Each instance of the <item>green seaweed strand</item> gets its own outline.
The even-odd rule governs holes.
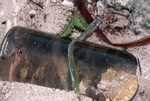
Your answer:
[[[80,36],[73,40],[71,42],[68,47],[68,55],[69,69],[71,76],[72,82],[72,86],[77,92],[77,94],[80,94],[79,85],[78,77],[77,77],[75,65],[74,61],[73,50],[73,44],[81,38],[82,38],[88,34],[92,33],[96,28],[97,30],[97,28],[102,21],[103,19],[100,17],[97,18],[97,19],[92,22]]]

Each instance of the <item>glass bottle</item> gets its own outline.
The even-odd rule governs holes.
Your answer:
[[[24,82],[41,85],[44,86],[57,88],[62,89],[71,90],[72,88],[71,83],[71,79],[69,71],[68,62],[68,45],[72,39],[66,38],[60,38],[48,33],[30,29],[22,27],[16,26],[18,27],[14,27],[8,32],[3,41],[0,50],[0,79],[3,80],[13,81]],[[106,80],[108,78],[103,75],[108,73],[108,70],[112,70],[116,71],[114,75],[117,75],[118,71],[123,71],[128,74],[136,75],[136,71],[137,63],[136,58],[131,54],[127,52],[114,49],[103,46],[98,45],[87,42],[76,42],[73,51],[75,59],[76,68],[78,76],[80,82],[82,81],[84,86],[97,88],[97,84],[105,77]],[[108,74],[107,76],[112,76]],[[114,79],[116,78],[111,78]]]

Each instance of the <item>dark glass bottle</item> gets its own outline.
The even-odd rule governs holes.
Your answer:
[[[3,80],[23,82],[31,83],[45,86],[68,90],[72,89],[71,84],[71,79],[68,66],[68,51],[67,53],[68,47],[69,42],[70,43],[71,39],[67,38],[59,38],[47,33],[17,26],[12,28],[7,34],[3,41],[0,52],[0,79]],[[135,57],[131,54],[127,52],[114,49],[94,44],[87,42],[77,42],[74,46],[74,54],[76,67],[79,79],[79,81],[83,81],[83,84],[87,87],[91,86],[96,88],[98,83],[102,80],[101,73],[107,73],[108,68],[111,68],[116,71],[124,71],[130,74],[136,75],[136,70],[137,62]]]

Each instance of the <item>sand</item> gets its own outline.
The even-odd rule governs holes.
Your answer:
[[[72,4],[74,3],[69,0],[63,0],[65,1],[57,0],[41,0],[41,2],[43,2],[44,8],[45,9],[42,9],[34,4],[26,0],[0,0],[0,44],[6,33],[11,27],[16,26],[21,26],[30,28],[38,30],[44,31],[55,34],[60,33],[62,29],[68,22],[71,18],[72,17],[72,13],[75,9],[74,5]],[[74,91],[68,91],[51,88],[43,87],[35,85],[14,82],[0,81],[0,101],[78,101],[79,99],[77,95],[76,95]],[[150,98],[150,85],[149,87],[150,81],[150,49],[150,45],[147,45],[143,46],[131,48],[125,50],[131,53],[139,59],[141,70],[142,75],[141,76],[138,69],[137,71],[137,75],[139,88],[137,92],[137,93],[133,99],[133,101],[148,101]],[[108,25],[108,24],[104,22],[101,26],[102,29],[109,39],[116,43],[127,42],[134,40],[136,40],[143,37],[148,34],[142,33],[144,34],[135,35],[132,30],[130,30],[123,27],[130,25],[128,24],[130,24],[129,20],[121,16],[114,16],[119,18],[118,22],[112,23],[110,25],[110,29],[106,29]],[[123,48],[119,48],[111,46],[107,44],[94,33],[86,40],[96,43],[110,47],[117,48],[117,49],[124,50]],[[100,12],[99,9],[105,9],[101,5],[97,3],[97,7],[98,11],[92,12],[92,1],[88,0],[89,4],[88,6],[91,11],[93,15],[99,15],[104,14],[104,12]],[[80,96],[80,100],[83,101],[92,101],[92,99],[84,96]],[[104,20],[107,22],[107,17],[108,17],[109,20],[114,18],[112,18],[110,13],[105,14],[105,18]],[[81,34],[76,31],[71,37],[75,37]],[[119,31],[114,29],[118,26],[125,29]],[[129,14],[125,11],[121,11],[125,14]],[[36,0],[36,2],[40,1],[40,0]],[[106,15],[110,15],[110,17],[107,16]]]

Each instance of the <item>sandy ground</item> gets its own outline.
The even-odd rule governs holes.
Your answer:
[[[61,32],[62,29],[64,25],[68,23],[68,20],[70,20],[72,16],[72,11],[76,10],[75,9],[74,6],[72,2],[68,0],[60,1],[62,0],[42,0],[44,5],[44,9],[42,9],[34,4],[26,0],[0,0],[0,43],[1,43],[7,31],[12,27],[17,25],[30,28],[44,31],[56,34]],[[29,84],[18,83],[12,82],[12,83],[4,81],[0,81],[0,101],[54,101],[78,101],[79,99],[77,95],[76,95],[74,91],[66,91],[55,89],[38,86]],[[146,45],[146,46],[137,47],[133,48],[128,48],[127,51],[131,53],[139,59],[142,72],[142,75],[140,75],[138,70],[137,69],[137,74],[139,87],[138,91],[133,100],[134,101],[149,101],[150,99],[150,85],[149,87],[150,81],[150,62],[149,64],[150,58],[150,45]],[[107,25],[108,24],[104,23],[101,26],[104,32],[108,32],[107,37],[111,39],[114,42],[128,42],[132,40],[136,40],[143,37],[144,35],[145,34],[135,35],[134,35],[132,31],[125,29],[121,32],[114,32],[116,33],[110,35],[111,31],[105,29]],[[104,42],[95,34],[94,34],[86,40],[91,41],[93,41],[92,42],[107,46],[112,47]],[[124,18],[119,16],[119,20],[116,24],[112,24],[111,26],[113,29],[116,25],[124,27],[128,25],[129,21],[124,19]],[[91,101],[93,100],[89,98],[81,95],[80,100],[83,101]],[[100,15],[104,13],[105,12],[95,12],[96,15]],[[75,37],[79,35],[80,34],[76,33],[71,36]],[[100,10],[102,6],[97,5],[98,10],[99,8]],[[88,4],[89,8],[93,5]],[[46,18],[43,16],[47,14]],[[117,48],[122,50],[124,50],[121,48]],[[123,13],[126,14],[126,12]],[[110,14],[105,14],[108,15]]]

